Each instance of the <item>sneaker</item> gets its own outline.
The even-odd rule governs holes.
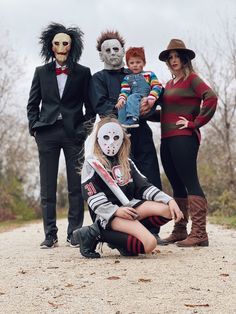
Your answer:
[[[75,248],[79,248],[79,242],[77,242],[73,236],[72,234],[71,236],[67,236],[67,240],[66,241],[68,245],[69,246]]]
[[[40,244],[40,248],[43,249],[47,249],[56,247],[58,244],[58,240],[56,236],[49,235],[47,236],[46,236],[45,240]]]
[[[122,124],[122,127],[127,128],[135,128],[139,127],[138,119],[133,117],[128,117],[125,123]]]

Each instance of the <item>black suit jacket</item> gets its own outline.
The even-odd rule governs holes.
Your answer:
[[[60,98],[55,69],[55,62],[50,63],[36,68],[30,92],[27,108],[27,112],[29,123],[29,130],[31,135],[33,135],[35,130],[46,127],[55,123],[58,117],[59,113],[61,113],[65,130],[68,136],[77,140],[84,140],[86,137],[86,130],[84,124],[84,122],[92,119],[93,123],[95,119],[95,114],[89,101],[88,88],[91,76],[90,69],[84,66],[75,63],[68,76],[62,98]]]

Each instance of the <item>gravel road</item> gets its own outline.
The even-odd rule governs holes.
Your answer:
[[[47,250],[40,249],[39,245],[43,238],[42,223],[35,223],[6,232],[0,233],[0,313],[92,313],[126,314],[147,313],[185,313],[216,313],[236,314],[236,230],[227,230],[215,225],[208,225],[210,244],[209,248],[179,248],[173,245],[157,247],[152,255],[127,258],[119,256],[118,251],[109,249],[104,243],[102,250],[102,259],[88,260],[80,256],[79,249],[67,247],[65,241],[67,223],[66,219],[58,220],[59,234],[59,247]],[[172,228],[171,222],[161,230],[161,236],[165,236]],[[85,225],[90,223],[87,215]]]

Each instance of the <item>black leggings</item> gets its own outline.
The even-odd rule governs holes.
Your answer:
[[[199,147],[199,142],[197,137],[194,133],[192,136],[175,136],[168,138],[162,139],[161,144],[161,150],[160,148],[162,164],[167,177],[172,187],[174,197],[179,198],[185,198],[189,195],[196,195],[204,197],[204,194],[200,185],[197,172],[197,158]]]

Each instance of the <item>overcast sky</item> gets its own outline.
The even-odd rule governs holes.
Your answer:
[[[68,26],[78,25],[85,33],[84,40],[85,47],[80,63],[90,67],[93,74],[104,67],[99,58],[96,49],[96,39],[105,29],[117,29],[126,40],[126,47],[133,46],[141,46],[145,47],[147,63],[146,69],[154,71],[163,83],[169,78],[169,73],[164,63],[158,60],[159,53],[166,48],[171,38],[179,38],[185,41],[187,47],[196,51],[208,51],[213,45],[213,34],[221,36],[221,21],[236,21],[236,0],[128,0],[124,1],[102,0],[0,0],[0,18],[1,40],[8,46],[14,48],[16,56],[20,63],[24,62],[25,76],[20,83],[20,93],[17,103],[21,109],[22,117],[26,120],[25,108],[35,67],[42,64],[39,54],[40,50],[38,39],[42,30],[51,22],[58,22]],[[224,39],[221,44],[224,45]]]
[[[54,0],[0,0],[0,27],[3,38],[8,30],[7,44],[14,48],[19,61],[26,59],[24,68],[26,73],[24,81],[24,96],[26,101],[35,67],[42,63],[39,55],[40,49],[38,39],[41,32],[50,22],[58,22],[69,26],[76,25],[80,27],[85,34],[84,38],[85,48],[80,62],[91,68],[92,73],[103,68],[103,64],[100,62],[96,48],[96,39],[105,29],[117,29],[126,40],[126,47],[133,46],[145,46],[147,63],[146,68],[154,71],[163,83],[170,76],[165,64],[158,60],[159,52],[165,49],[171,38],[179,38],[184,40],[187,46],[197,52],[198,49],[202,51],[212,45],[212,33],[218,34],[220,30],[220,19],[232,21],[236,16],[236,0],[199,0],[195,1],[189,0],[129,0],[125,1],[103,0],[68,0],[64,1]],[[208,47],[204,47],[206,40]]]

